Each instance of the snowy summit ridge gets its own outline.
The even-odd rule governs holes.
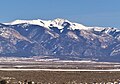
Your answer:
[[[52,26],[53,27],[58,27],[56,28],[61,29],[65,26],[65,22],[66,23],[70,24],[69,28],[72,30],[78,29],[82,29],[87,30],[85,29],[90,29],[90,27],[87,27],[83,25],[78,23],[74,23],[69,21],[65,19],[57,18],[58,19],[50,20],[43,20],[39,19],[35,20],[17,20],[7,23],[3,23],[7,25],[12,25],[23,24],[27,24],[38,25],[43,27],[48,28]]]

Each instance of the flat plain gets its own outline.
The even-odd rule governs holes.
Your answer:
[[[14,80],[19,81],[25,81],[25,80],[37,82],[45,84],[45,83],[48,84],[46,83],[55,84],[53,83],[58,84],[65,84],[63,83],[68,84],[68,83],[72,84],[72,82],[78,83],[76,84],[83,83],[83,84],[86,83],[91,84],[95,82],[99,83],[108,82],[119,81],[120,79],[120,72],[98,72],[100,71],[96,72],[92,71],[88,72],[83,72],[85,71],[79,72],[69,72],[68,70],[68,72],[50,71],[0,71],[0,77],[5,77],[14,78]]]
[[[116,81],[117,83],[120,82],[120,63],[112,63],[106,62],[82,61],[30,61],[27,60],[23,61],[7,61],[5,62],[1,61],[0,64],[0,80],[4,80],[3,79],[7,80],[11,80],[13,81],[12,84],[18,84],[19,81],[23,82],[26,81],[33,81],[37,83],[35,84],[81,84],[79,83],[84,84],[86,83],[89,84],[97,83],[106,84],[109,82],[112,82],[111,83]]]
[[[117,83],[120,82],[120,65],[119,63],[97,62],[92,62],[86,61],[88,62],[78,61],[71,62],[69,61],[61,61],[63,62],[59,61],[39,62],[21,61],[14,61],[10,62],[9,61],[5,62],[1,62],[0,65],[0,79],[3,80],[3,79],[8,80],[12,80],[13,82],[9,84],[18,84],[19,80],[20,82],[29,81],[33,81],[37,83],[35,84],[81,84],[86,84],[84,83],[91,84],[96,83],[107,84],[107,82],[111,84],[111,83],[116,81]]]

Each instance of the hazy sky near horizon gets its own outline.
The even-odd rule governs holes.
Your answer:
[[[6,22],[12,21],[18,19],[43,19],[48,20],[58,18],[62,18],[67,19],[73,22],[76,22],[81,23],[87,26],[104,26],[108,27],[108,26],[112,27],[116,27],[120,28],[120,0],[0,0],[0,21],[1,23]]]

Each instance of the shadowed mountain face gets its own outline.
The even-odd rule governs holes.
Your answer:
[[[76,59],[83,58],[98,59],[101,61],[120,61],[120,30],[113,28],[107,27],[109,28],[93,27],[87,27],[77,23],[73,23],[67,20],[61,19],[56,19],[52,21],[32,20],[34,21],[18,21],[18,20],[11,23],[0,24],[0,56],[17,56],[21,57],[40,56],[49,56],[56,57],[62,59]]]

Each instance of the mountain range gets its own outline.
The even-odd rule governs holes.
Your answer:
[[[57,18],[58,19],[50,20],[40,20],[42,19],[34,20],[17,20],[7,23],[0,23],[0,56],[5,57],[3,56],[11,57],[9,56],[22,57],[41,56],[47,56],[55,58],[66,59],[78,60],[81,59],[96,59],[100,61],[120,61],[120,31],[118,28],[110,27],[88,27],[81,24],[72,22],[65,19]]]

